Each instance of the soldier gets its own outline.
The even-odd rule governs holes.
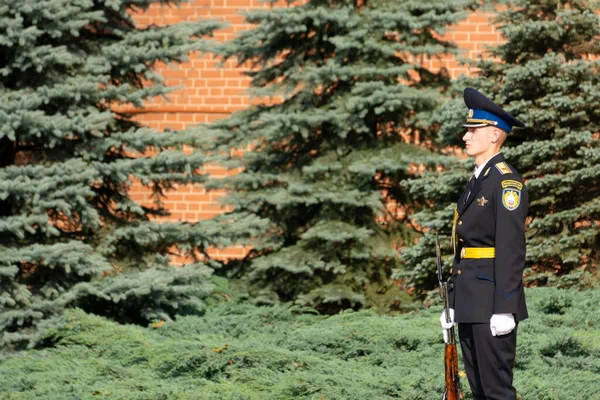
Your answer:
[[[459,199],[455,211],[453,225],[453,243],[455,254],[449,292],[451,324],[446,322],[445,312],[440,318],[444,331],[457,323],[464,365],[474,399],[516,399],[516,391],[512,384],[518,322],[528,317],[522,281],[522,276],[525,263],[525,222],[528,206],[528,197],[522,178],[513,167],[506,163],[500,149],[513,126],[524,127],[523,123],[516,119],[475,89],[467,87],[464,91],[464,100],[469,110],[466,125],[467,131],[463,138],[467,155],[475,159],[476,169]]]

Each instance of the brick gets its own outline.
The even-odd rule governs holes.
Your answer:
[[[175,220],[173,221],[180,220],[182,217],[183,213],[182,213],[178,211],[171,210],[171,212],[169,216],[168,217],[169,220]],[[162,217],[161,220],[163,219]],[[164,219],[166,219],[165,217]]]
[[[227,97],[221,97],[211,96],[203,99],[203,100],[205,104],[218,105],[225,105],[229,104],[229,98]]]
[[[226,78],[246,78],[246,76],[244,74],[245,70],[239,69],[230,69],[232,70],[227,70],[223,71],[223,75],[222,76]]]
[[[199,211],[200,209],[200,204],[198,203],[188,203],[188,210],[191,211]]]
[[[463,23],[458,25],[454,28],[454,31],[457,32],[470,33],[474,31],[475,30],[473,26],[474,25],[468,25]]]
[[[209,203],[213,201],[210,195],[211,194],[201,194],[194,193],[190,194],[186,194],[185,197],[185,201],[189,203]]]
[[[453,35],[454,36],[453,40],[460,46],[462,45],[462,42],[467,42],[470,40],[469,35],[470,37],[470,32],[454,32]]]
[[[228,8],[224,7],[211,7],[210,14],[212,16],[227,16],[232,14],[232,10]],[[217,36],[215,33],[215,37]]]
[[[178,202],[174,204],[174,209],[180,211],[186,211],[187,209],[187,203]]]
[[[491,19],[492,21],[493,17],[491,14],[487,14],[477,13],[478,12],[470,14],[467,20],[470,23],[480,23],[491,24]]]
[[[223,88],[222,90],[222,94],[226,96],[230,99],[238,97],[244,92],[244,89],[240,88]]]
[[[489,44],[499,42],[500,37],[499,34],[491,33],[488,34],[484,33],[472,33],[470,36],[472,41],[485,42]]]
[[[188,212],[183,214],[183,219],[187,221],[195,221],[199,218],[197,218],[197,213]]]
[[[208,81],[207,80],[207,85],[214,87],[218,86],[219,87],[224,87],[226,82],[226,80],[222,79],[212,79]]]
[[[181,113],[179,114],[178,115],[178,120],[181,122],[194,122],[194,115],[189,113]]]
[[[485,24],[477,24],[476,27],[476,31],[479,33],[493,33],[495,32],[495,28],[493,25]]]
[[[233,7],[246,8],[252,7],[254,5],[252,0],[225,0],[225,5],[229,7]]]
[[[210,69],[206,69],[206,70],[201,71],[201,76],[205,78],[222,78],[223,76],[223,71],[219,71]]]

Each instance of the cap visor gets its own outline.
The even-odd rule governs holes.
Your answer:
[[[467,123],[462,125],[462,126],[468,128],[474,128],[488,126],[488,124],[476,123]]]

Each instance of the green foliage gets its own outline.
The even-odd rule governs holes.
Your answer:
[[[12,2],[0,4],[0,52],[3,61],[0,67],[0,309],[0,346],[34,345],[47,329],[53,328],[65,308],[78,307],[127,321],[145,321],[156,317],[167,318],[177,312],[195,308],[202,311],[202,299],[209,289],[207,266],[199,263],[182,268],[167,268],[169,251],[174,247],[190,252],[208,247],[207,240],[218,243],[212,221],[203,226],[186,224],[159,224],[151,217],[166,214],[160,200],[165,191],[176,185],[203,181],[195,167],[205,159],[197,151],[187,154],[182,146],[196,146],[200,142],[194,132],[158,132],[140,126],[121,110],[130,106],[141,107],[150,97],[166,95],[169,90],[154,69],[157,63],[178,63],[184,61],[188,52],[207,50],[208,42],[202,38],[221,25],[214,22],[199,21],[161,27],[138,28],[131,15],[157,3],[176,5],[178,1],[126,0],[94,1],[41,0]],[[154,194],[155,203],[143,207],[127,195],[133,178],[138,180]]]
[[[54,332],[55,348],[3,355],[0,365],[0,398],[14,400],[38,397],[46,399],[82,398],[141,399],[336,399],[432,399],[441,397],[443,381],[443,345],[439,324],[440,303],[408,314],[381,316],[370,310],[355,312],[349,311],[329,317],[324,317],[297,306],[258,307],[245,304],[224,303],[209,310],[203,317],[187,316],[154,328],[116,324],[103,318],[78,311],[67,314],[65,327]],[[588,400],[597,395],[600,369],[600,292],[550,288],[527,289],[532,318],[519,323],[519,336],[515,374],[515,384],[522,398],[546,400],[573,399]],[[561,303],[562,315],[547,307],[554,302]],[[462,384],[467,399],[472,398],[465,378]]]
[[[462,98],[462,90],[467,86],[476,87],[527,125],[526,129],[515,129],[505,144],[504,155],[526,180],[530,199],[527,238],[527,282],[575,287],[583,279],[585,287],[597,279],[600,242],[600,142],[598,136],[600,129],[600,111],[598,97],[600,90],[600,48],[597,43],[600,36],[600,20],[597,1],[513,0],[498,14],[495,23],[507,41],[488,50],[491,57],[468,62],[479,71],[474,77],[458,79],[454,87],[455,100],[448,103],[439,115],[442,123],[440,138],[444,144],[462,145],[460,130],[466,111]],[[417,180],[407,181],[412,194],[419,194],[423,202],[434,206],[414,216],[420,225],[437,229],[448,238],[451,224],[451,205],[470,174],[465,171],[460,179],[452,168],[448,174],[430,173]],[[422,268],[426,263],[432,265],[433,255],[430,238],[424,240],[407,254],[407,264],[416,268],[399,272],[398,276],[407,276],[417,289],[431,288],[434,270]],[[439,193],[433,188],[447,188]]]
[[[243,172],[230,177],[209,181],[208,188],[225,188],[229,194],[224,200],[236,212],[248,212],[268,222],[263,232],[253,238],[253,250],[242,263],[231,263],[225,272],[230,276],[243,278],[253,301],[264,304],[281,300],[314,306],[327,313],[374,304],[365,293],[369,285],[378,285],[379,294],[395,290],[389,274],[400,264],[397,247],[413,238],[405,215],[414,205],[408,193],[398,182],[413,175],[414,160],[428,155],[427,151],[414,145],[417,140],[426,141],[433,137],[436,126],[427,123],[449,81],[447,70],[433,71],[424,67],[426,61],[454,51],[454,45],[439,39],[448,26],[458,21],[472,2],[467,0],[416,2],[390,1],[331,1],[313,0],[297,6],[247,12],[247,21],[256,26],[222,46],[220,52],[225,60],[231,58],[251,67],[251,94],[264,98],[275,96],[275,101],[249,108],[213,125],[215,162]],[[244,222],[232,221],[240,232],[246,231]],[[394,296],[384,308],[395,308],[398,296]]]

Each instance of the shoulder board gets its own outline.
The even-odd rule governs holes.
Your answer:
[[[503,180],[501,183],[503,189],[509,188],[513,188],[518,190],[522,190],[523,186],[523,185],[521,182],[513,180]]]
[[[507,166],[505,162],[501,162],[496,164],[495,165],[495,166],[499,171],[502,175],[512,173],[513,171]]]

